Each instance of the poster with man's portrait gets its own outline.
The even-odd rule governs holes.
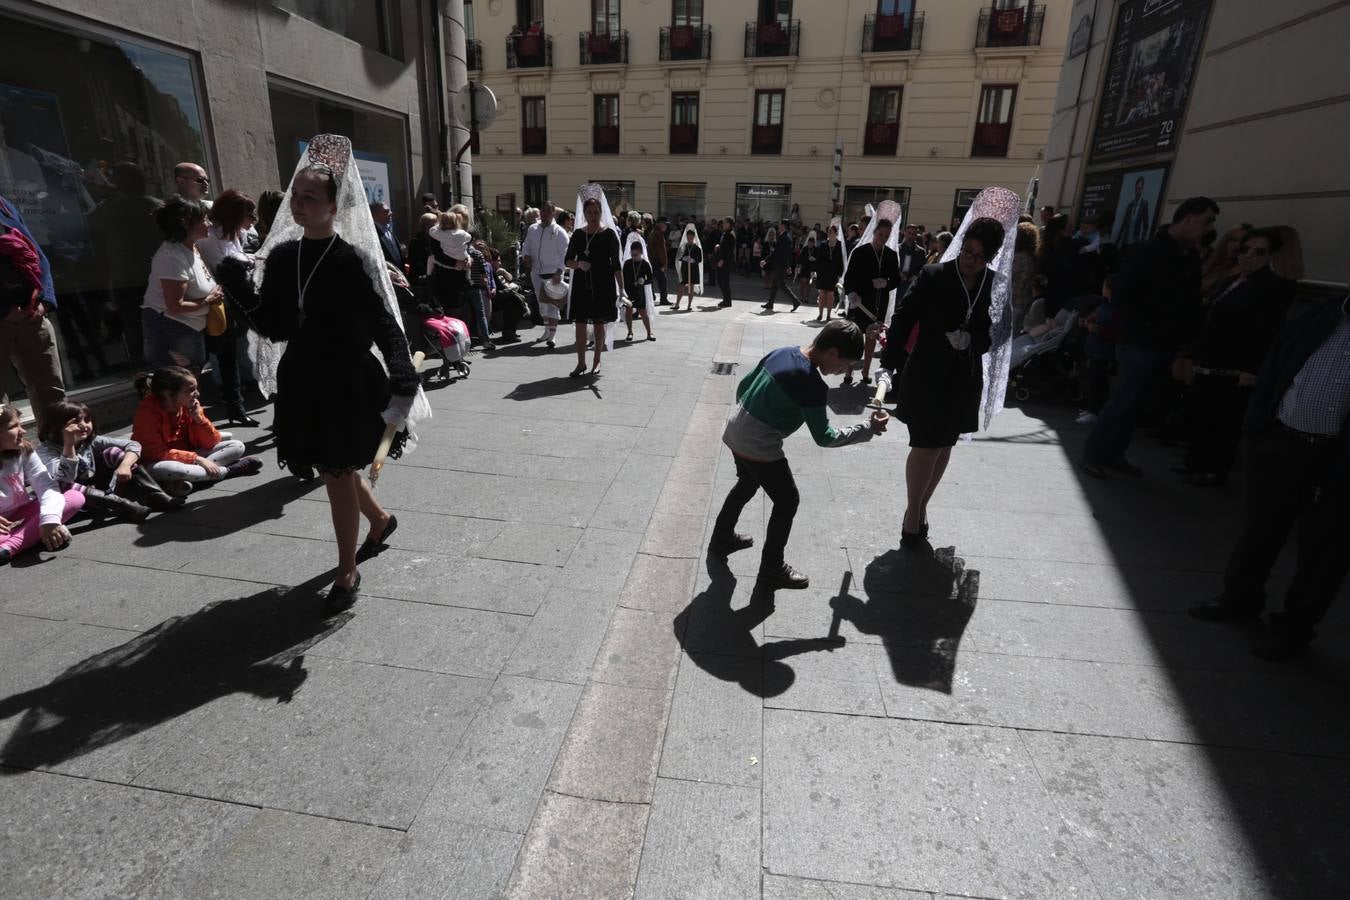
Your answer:
[[[1122,248],[1146,241],[1151,237],[1157,220],[1167,173],[1167,166],[1150,167],[1124,171],[1119,177],[1119,188],[1115,205],[1115,220],[1112,232],[1113,241]]]
[[[1211,4],[1210,0],[1127,0],[1121,3],[1111,43],[1092,150],[1092,162],[1172,149],[1179,134],[1203,42]]]

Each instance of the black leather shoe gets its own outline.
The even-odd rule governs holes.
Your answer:
[[[324,602],[324,615],[331,616],[340,613],[350,608],[358,598],[362,575],[358,572],[350,588],[342,588],[335,584],[328,593]]]
[[[243,427],[257,428],[261,427],[261,423],[250,415],[246,410],[241,407],[231,407],[228,413],[228,422],[233,425],[237,425]]]
[[[734,533],[726,537],[714,536],[711,540],[708,548],[710,553],[724,557],[734,552],[752,547],[754,543],[753,537],[742,533]]]
[[[1218,622],[1245,622],[1255,621],[1259,616],[1259,610],[1241,606],[1231,602],[1222,596],[1210,600],[1194,604],[1188,608],[1189,614],[1193,617],[1203,621]]]
[[[397,530],[398,522],[396,515],[391,515],[379,538],[367,537],[357,551],[357,562],[363,561],[377,554],[379,550],[386,546],[389,538]]]
[[[757,579],[756,590],[766,589],[771,590],[782,588],[787,589],[807,589],[810,584],[809,578],[784,562],[778,569],[769,571],[761,570]]]

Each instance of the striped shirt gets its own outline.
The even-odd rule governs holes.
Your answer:
[[[1311,434],[1334,435],[1341,433],[1350,410],[1350,298],[1342,306],[1343,314],[1336,327],[1306,361],[1281,400],[1277,415],[1279,420],[1290,428]]]
[[[737,390],[737,404],[729,414],[722,441],[737,455],[753,461],[773,461],[784,458],[783,443],[786,437],[806,424],[816,444],[825,447],[837,447],[870,440],[874,433],[868,424],[862,423],[839,430],[828,422],[826,411],[827,385],[799,347],[787,347],[769,352],[741,382]]]

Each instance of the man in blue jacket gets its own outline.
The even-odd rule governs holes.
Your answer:
[[[40,265],[39,284],[28,286],[17,304],[8,300],[0,307],[0,398],[7,398],[10,390],[9,368],[12,364],[23,384],[39,427],[48,408],[66,396],[55,341],[55,332],[46,315],[57,307],[49,262],[26,226],[20,211],[0,195],[0,226],[21,236],[35,253]],[[0,265],[6,265],[6,284],[11,281],[10,263],[7,258]]]
[[[1270,628],[1255,652],[1266,659],[1281,660],[1295,656],[1316,634],[1315,628],[1335,597],[1350,568],[1350,296],[1329,301],[1289,322],[1279,335],[1257,379],[1244,424],[1244,449],[1246,513],[1244,528],[1225,570],[1223,593],[1215,599],[1190,607],[1191,615],[1206,621],[1254,621],[1265,608],[1265,584],[1296,523],[1298,527],[1297,567],[1285,597],[1284,613],[1269,616]]]

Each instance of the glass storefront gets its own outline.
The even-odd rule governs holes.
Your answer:
[[[617,181],[595,180],[604,191],[612,213],[617,220],[635,207],[635,181]]]
[[[173,166],[180,161],[197,162],[210,172],[196,65],[188,55],[98,33],[44,25],[0,13],[5,48],[0,57],[0,194],[20,211],[51,264],[58,301],[56,320],[67,389],[100,381],[123,381],[140,353],[139,311],[153,254],[162,240],[151,215],[159,199],[175,192]],[[21,385],[8,369],[4,381],[14,399],[22,395]]]
[[[901,187],[891,188],[863,186],[845,187],[843,220],[846,224],[858,222],[862,218],[865,207],[869,204],[875,207],[883,201],[892,200],[900,204],[903,212],[904,224],[909,224],[909,205],[910,189]]]
[[[658,214],[665,216],[672,222],[684,219],[704,220],[705,213],[706,183],[683,183],[661,182],[659,186],[658,201]]]
[[[406,241],[410,235],[410,218],[415,198],[410,195],[409,185],[406,119],[402,116],[355,107],[303,92],[295,88],[273,82],[268,86],[279,171],[284,182],[293,172],[305,144],[314,134],[331,133],[349,136],[369,201],[384,201],[393,212],[396,232]]]
[[[791,184],[758,184],[738,183],[736,187],[736,208],[735,215],[738,220],[777,222],[788,218],[792,207]]]

